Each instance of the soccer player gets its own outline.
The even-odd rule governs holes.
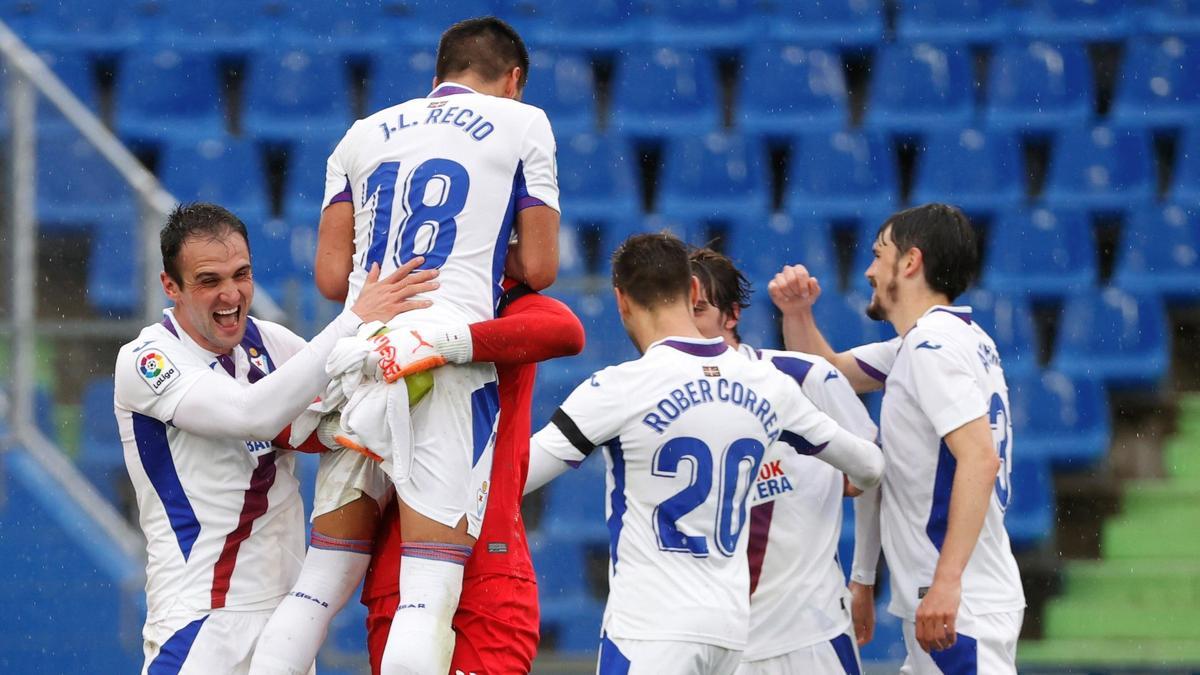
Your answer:
[[[114,406],[124,448],[126,465],[136,493],[140,524],[147,540],[147,619],[143,630],[145,661],[142,673],[244,673],[266,620],[295,580],[303,557],[303,513],[291,454],[274,450],[272,442],[326,384],[325,360],[339,338],[353,335],[360,323],[388,318],[400,311],[429,305],[409,296],[434,289],[433,271],[404,275],[419,264],[416,260],[382,282],[373,268],[357,300],[309,343],[279,325],[248,317],[254,289],[246,227],[234,214],[214,204],[199,203],[177,207],[161,232],[162,286],[174,306],[164,311],[163,321],[143,329],[137,339],[123,346],[116,360]]]
[[[750,571],[750,637],[738,675],[763,675],[797,673],[841,673],[857,675],[862,671],[849,609],[846,583],[836,555],[842,522],[843,475],[827,464],[797,455],[783,442],[769,447],[749,497],[751,507],[748,552]],[[692,272],[700,282],[700,294],[694,312],[697,329],[706,337],[718,337],[748,359],[765,361],[797,381],[805,395],[843,428],[868,441],[876,439],[876,427],[850,385],[824,357],[797,352],[758,350],[742,342],[738,333],[741,310],[748,306],[750,284],[728,257],[707,247],[691,251]]]
[[[929,204],[894,213],[880,228],[873,246],[875,259],[865,273],[875,291],[867,311],[870,317],[891,322],[900,338],[835,354],[817,328],[810,309],[820,294],[820,283],[799,266],[786,268],[770,283],[770,294],[784,313],[787,344],[827,356],[860,390],[885,386],[880,437],[890,468],[882,483],[878,516],[883,550],[892,574],[893,596],[889,611],[902,619],[908,655],[903,673],[979,672],[1015,673],[1015,652],[1025,604],[1021,581],[1002,518],[1009,499],[1013,443],[1005,376],[994,342],[972,318],[971,308],[951,305],[977,275],[979,268],[975,231],[961,210],[942,204]],[[874,559],[858,560],[857,549],[852,584],[867,587],[874,583]],[[871,516],[869,509],[856,509],[856,516]]]
[[[527,477],[531,403],[537,361],[579,353],[584,344],[583,328],[572,312],[559,301],[531,292],[525,285],[510,285],[501,301],[500,318],[471,325],[469,332],[462,335],[466,349],[447,349],[447,354],[459,354],[461,359],[496,362],[501,406],[487,507],[481,534],[465,570],[462,596],[453,620],[456,638],[450,673],[529,673],[537,650],[539,623],[537,587],[520,509],[523,486]],[[381,522],[374,556],[364,583],[362,601],[368,608],[368,642],[373,673],[378,673],[392,618],[400,600],[397,582],[401,540],[396,510],[388,510]]]
[[[528,492],[582,461],[599,445],[605,445],[609,473],[610,591],[603,622],[598,673],[734,673],[745,647],[749,620],[749,572],[743,528],[747,520],[746,500],[766,449],[778,439],[798,452],[813,455],[845,471],[852,483],[861,489],[876,484],[883,470],[882,455],[874,445],[847,432],[811,404],[794,381],[771,365],[746,359],[719,339],[704,339],[692,320],[699,286],[691,274],[686,246],[670,234],[643,234],[631,236],[613,253],[612,280],[622,322],[643,357],[595,373],[575,390],[531,441]]]
[[[315,282],[326,297],[354,302],[367,269],[378,263],[386,271],[418,255],[425,256],[424,268],[443,271],[432,308],[388,325],[407,350],[428,350],[432,345],[411,327],[462,334],[470,323],[493,318],[504,273],[538,291],[551,285],[557,273],[558,192],[554,162],[555,144],[549,121],[542,110],[519,102],[529,70],[528,53],[518,33],[501,20],[485,17],[458,22],[441,35],[431,93],[382,110],[354,124],[329,157],[315,268]],[[463,568],[479,533],[487,495],[498,401],[495,367],[486,363],[464,363],[434,370],[432,391],[412,412],[412,442],[377,450],[390,464],[404,538],[399,583],[405,602],[398,610],[383,661],[384,673],[446,673],[455,643],[451,622],[461,592]],[[256,673],[303,673],[314,658],[335,613],[343,606],[365,571],[387,482],[378,480],[378,466],[364,457],[346,451],[323,454],[317,485],[312,544],[298,583],[275,616],[256,657]],[[508,245],[514,230],[518,244]]]

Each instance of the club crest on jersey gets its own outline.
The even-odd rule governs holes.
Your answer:
[[[261,352],[256,347],[250,347],[247,352],[248,353],[249,361],[264,374],[268,374],[269,372],[265,353]]]
[[[170,359],[164,354],[156,350],[149,350],[139,356],[136,365],[139,374],[155,395],[161,394],[169,385],[179,378],[179,371]]]

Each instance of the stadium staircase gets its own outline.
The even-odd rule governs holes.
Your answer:
[[[1095,561],[1071,561],[1064,571],[1064,593],[1047,604],[1044,619],[1044,640],[1023,642],[1017,653],[1025,666],[1094,664],[1108,666],[1168,666],[1200,663],[1200,539],[1194,535],[1200,514],[1200,394],[1191,394],[1181,401],[1178,429],[1163,449],[1167,479],[1128,482],[1121,514],[1105,524],[1102,533],[1102,559]]]

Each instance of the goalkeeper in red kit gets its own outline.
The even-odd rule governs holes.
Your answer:
[[[522,673],[530,672],[538,643],[539,618],[537,588],[520,508],[527,473],[532,394],[537,362],[578,353],[583,347],[584,331],[577,317],[564,304],[519,284],[507,286],[496,319],[472,324],[467,335],[441,336],[436,342],[450,360],[493,362],[497,367],[500,413],[488,496],[482,529],[465,569],[462,596],[452,622],[456,637],[450,672],[471,675]],[[380,524],[373,555],[363,586],[362,602],[368,609],[368,643],[372,672],[378,674],[392,619],[400,602],[398,586],[401,540],[396,509],[387,509]]]

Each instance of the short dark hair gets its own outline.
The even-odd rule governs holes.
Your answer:
[[[631,236],[618,246],[612,257],[612,284],[640,306],[648,308],[681,300],[688,302],[691,285],[691,274],[687,246],[673,234],[663,232],[638,234]]]
[[[515,67],[522,68],[518,87],[525,87],[529,70],[529,55],[523,40],[514,28],[494,15],[463,20],[454,24],[442,34],[438,47],[435,73],[438,80],[442,81],[453,75],[471,70],[489,82],[499,79]]]
[[[697,277],[709,303],[728,316],[733,316],[736,307],[739,311],[749,306],[749,299],[752,289],[750,282],[729,257],[709,247],[693,249],[689,257],[692,274]],[[734,336],[741,341],[735,326]]]
[[[205,202],[179,204],[169,215],[166,223],[160,233],[160,247],[164,271],[178,284],[182,285],[183,281],[178,268],[177,259],[183,245],[189,238],[196,237],[219,239],[231,231],[241,235],[249,248],[248,234],[244,223],[230,211],[216,204]]]
[[[879,229],[877,239],[890,227],[892,238],[900,255],[913,248],[920,249],[923,257],[925,281],[933,290],[945,294],[952,301],[964,292],[976,279],[981,268],[975,230],[967,216],[957,207],[940,203],[930,203],[900,211],[889,217]]]

